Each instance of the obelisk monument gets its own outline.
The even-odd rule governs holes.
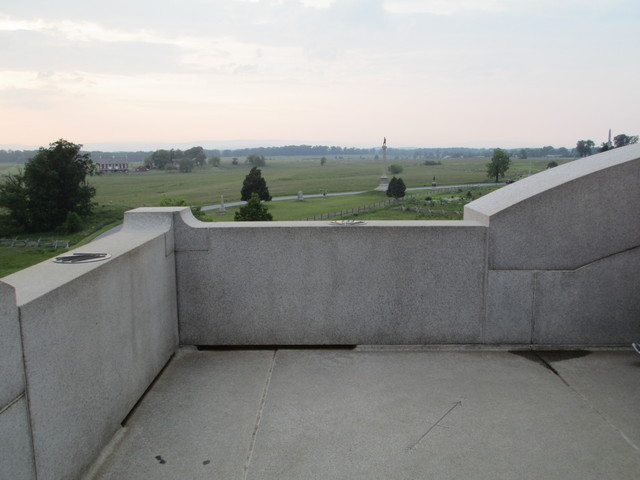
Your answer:
[[[383,157],[383,169],[382,174],[380,178],[380,182],[379,186],[374,191],[387,191],[388,187],[387,167],[386,150],[387,152],[386,138],[385,136],[382,147]]]

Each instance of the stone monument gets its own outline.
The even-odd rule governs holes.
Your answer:
[[[386,154],[387,147],[386,142],[386,138],[385,136],[382,147],[383,157],[383,169],[382,174],[380,178],[380,182],[379,186],[374,191],[387,191],[388,187],[387,167]]]

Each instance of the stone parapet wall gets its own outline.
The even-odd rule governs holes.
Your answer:
[[[176,255],[181,343],[201,345],[242,345],[483,343],[486,228],[475,222],[389,222],[377,221],[358,226],[332,226],[329,222],[219,223],[190,231],[186,225],[176,225]]]
[[[48,261],[2,279],[3,339],[7,322],[15,331],[19,314],[19,330],[11,339],[11,346],[23,347],[19,367],[25,371],[7,372],[11,379],[5,379],[3,366],[2,391],[8,386],[17,392],[21,389],[16,379],[26,378],[26,394],[13,409],[23,408],[25,416],[11,419],[10,432],[17,433],[22,452],[26,451],[39,479],[79,478],[119,428],[121,423],[174,352],[178,344],[176,287],[171,214],[166,212],[164,222],[148,223],[143,230],[131,224],[119,234],[93,243],[77,250],[81,252],[106,252],[112,257],[100,262],[81,264],[58,264]],[[35,478],[26,465],[18,470],[14,458],[6,457],[4,447],[0,462],[0,474],[6,469],[26,475],[0,475],[1,478]],[[14,288],[16,293],[12,312],[6,312],[4,296],[12,293]],[[4,411],[0,419],[0,439],[5,422]],[[25,450],[33,444],[33,452]],[[21,440],[24,433],[29,442]]]
[[[0,281],[0,453],[0,479],[28,480],[34,478],[35,474],[31,433],[27,403],[18,307],[16,303],[14,288]]]
[[[479,221],[488,227],[488,269],[486,317],[487,343],[506,343],[540,345],[613,345],[626,344],[640,337],[640,297],[637,293],[640,276],[640,219],[638,212],[640,200],[640,145],[632,145],[568,163],[524,179],[473,202],[465,207],[465,219]]]
[[[573,270],[612,255],[640,246],[640,224],[638,213],[640,202],[640,143],[570,162],[537,174],[500,189],[465,206],[463,218],[481,222],[489,227],[489,247],[488,266],[490,270]]]

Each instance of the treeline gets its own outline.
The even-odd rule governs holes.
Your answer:
[[[32,151],[24,150],[0,150],[0,163],[7,163],[22,164],[37,154],[37,150],[30,150]]]
[[[204,149],[200,147],[194,147],[183,152],[179,149],[148,151],[124,152],[113,152],[91,151],[82,153],[89,153],[94,160],[112,157],[126,157],[129,163],[149,163],[150,157],[162,157],[161,163],[174,161],[190,155],[186,154],[197,149],[200,156],[204,153],[207,158],[216,157],[227,157],[244,158],[254,155],[267,158],[277,156],[306,156],[329,157],[356,156],[381,156],[381,148],[363,148],[313,145],[288,145],[276,147],[261,147],[234,149]],[[411,158],[417,160],[456,158],[466,158],[489,157],[493,154],[494,148],[445,147],[447,148],[388,148],[387,153],[388,159],[403,159]],[[537,157],[575,157],[580,155],[575,148],[570,150],[564,147],[556,148],[548,146],[537,148],[504,149],[512,156],[522,158]],[[0,150],[0,163],[22,164],[37,154],[39,150]]]
[[[215,150],[205,150],[207,156],[234,157],[242,158],[253,154],[267,157],[278,156],[326,156],[381,155],[381,148],[362,148],[331,146],[289,145],[290,146]],[[431,159],[491,157],[495,148],[451,147],[443,148],[387,148],[387,155],[389,159],[398,158]],[[538,157],[567,157],[576,156],[574,151],[563,147],[543,146],[545,147],[504,150],[513,156]]]
[[[88,152],[84,151],[81,153],[89,153],[91,157],[94,161],[103,158],[118,157],[116,158],[126,157],[131,164],[137,162],[142,163],[144,160],[151,152],[138,151],[136,152],[110,152],[94,151]],[[38,154],[39,150],[6,150],[0,149],[0,163],[24,164],[30,159],[34,157]]]
[[[267,157],[270,156],[328,156],[359,155],[374,154],[376,149],[372,148],[365,148],[343,147],[336,146],[286,145],[288,146],[270,147],[262,147],[235,149],[213,150],[205,150],[210,155],[214,155],[224,157],[245,157],[253,154]]]

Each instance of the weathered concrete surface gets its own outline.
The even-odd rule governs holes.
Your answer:
[[[304,350],[206,352],[184,351],[173,361],[130,420],[112,454],[106,458],[94,479],[212,479],[413,479],[420,478],[527,479],[556,478],[585,480],[606,478],[635,479],[640,465],[640,419],[638,412],[640,358],[634,352],[520,353],[477,351],[362,351]],[[545,359],[561,376],[545,366]]]
[[[10,285],[0,282],[0,366],[0,386],[0,411],[24,392],[25,385],[24,378],[24,371],[22,357],[22,345],[20,332],[19,315],[14,290]]]
[[[100,251],[112,254],[109,260],[81,265],[60,265],[49,261],[6,277],[2,281],[15,287],[21,322],[27,390],[31,420],[36,470],[39,479],[77,478],[88,466],[117,429],[122,421],[175,350],[178,343],[174,254],[166,251],[167,232],[162,229],[126,232],[96,242],[78,251]]]
[[[640,382],[633,381],[634,376],[637,376],[640,369],[640,357],[632,355],[625,351],[602,351],[595,354],[573,358],[570,353],[562,352],[540,352],[540,356],[551,365],[570,386],[575,391],[581,396],[589,407],[595,410],[634,447],[640,453],[640,424],[637,407],[640,400]]]
[[[640,247],[612,256],[573,271],[536,272],[533,339],[533,344],[578,345],[611,345],[627,343],[632,339],[640,338],[640,296],[638,289],[640,282]]]
[[[640,204],[640,143],[574,161],[521,180],[466,205],[464,211],[464,220],[475,220],[489,226],[489,270],[535,270],[574,269],[605,257],[640,245],[640,224],[635,206]]]
[[[193,229],[193,238],[184,246],[179,232],[184,228],[176,225],[176,252],[181,343],[187,345],[398,344],[453,343],[481,343],[484,314],[484,284],[486,272],[486,228],[474,222],[372,222],[362,226],[350,227],[331,226],[326,222],[240,222]]]
[[[25,394],[25,381],[22,352],[22,345],[19,320],[19,313],[13,288],[0,281],[0,463],[0,479],[32,479],[34,474],[34,463],[28,412]]]
[[[31,480],[35,478],[35,469],[29,421],[29,417],[26,397],[24,395],[19,397],[10,404],[2,407],[0,415],[0,479],[15,480]]]
[[[535,272],[509,271],[489,271],[487,278],[487,288],[486,319],[484,341],[488,344],[532,344],[533,315],[535,279]]]
[[[640,296],[638,292],[640,265],[640,247],[619,254],[613,255],[575,270],[531,271],[515,271],[489,270],[487,280],[487,303],[485,335],[484,339],[486,344],[581,345],[616,345],[627,344],[630,339],[640,338]]]
[[[274,355],[273,351],[256,351],[227,353],[181,350],[148,393],[125,427],[122,437],[116,444],[114,452],[96,478],[117,480],[143,478],[158,480],[173,480],[183,478],[192,480],[217,478],[224,479],[243,479],[247,457]]]

